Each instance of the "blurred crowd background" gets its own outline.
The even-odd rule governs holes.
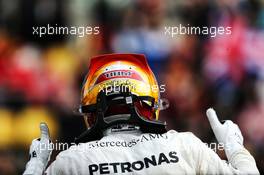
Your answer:
[[[21,174],[28,159],[28,150],[32,139],[39,136],[39,121],[46,121],[50,128],[53,142],[71,143],[85,128],[82,118],[73,114],[73,110],[79,103],[81,85],[85,75],[88,71],[89,59],[93,56],[106,53],[142,53],[146,55],[150,65],[157,77],[159,83],[166,85],[166,92],[160,95],[170,100],[170,107],[161,113],[160,119],[167,121],[169,129],[174,129],[178,131],[191,131],[203,141],[208,143],[216,141],[205,115],[205,110],[209,107],[216,109],[221,120],[231,119],[239,125],[243,133],[245,146],[253,155],[261,172],[264,173],[264,27],[264,0],[183,0],[179,1],[169,0],[77,0],[73,1],[57,0],[0,0],[0,174]],[[205,35],[177,35],[172,38],[164,35],[164,26],[176,26],[180,24],[194,26],[232,26],[232,35],[219,35],[213,38]],[[69,35],[46,35],[41,38],[32,34],[34,26],[46,26],[47,24],[62,26],[100,26],[100,34],[81,37]],[[53,159],[58,152],[53,154]]]

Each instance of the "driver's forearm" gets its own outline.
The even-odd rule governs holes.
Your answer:
[[[40,160],[36,159],[32,159],[27,163],[26,168],[26,169],[23,174],[24,175],[42,175],[44,171],[45,167],[43,163]]]
[[[244,148],[240,149],[235,152],[230,156],[229,161],[233,167],[237,169],[244,174],[259,174],[259,172],[257,168],[256,163],[252,155]]]

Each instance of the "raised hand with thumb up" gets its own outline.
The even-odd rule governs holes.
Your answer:
[[[29,175],[33,174],[35,175],[42,174],[46,167],[49,161],[50,156],[52,151],[52,143],[50,139],[49,131],[48,127],[46,123],[40,123],[40,131],[41,133],[40,138],[32,140],[32,145],[31,143],[29,154],[30,152],[30,160],[27,164],[25,172],[24,171],[23,175]]]
[[[219,143],[223,143],[225,147],[225,150],[227,158],[230,158],[233,153],[240,149],[244,148],[243,145],[243,137],[239,128],[239,127],[230,120],[227,120],[222,124],[219,120],[214,109],[210,108],[206,111],[206,112],[208,120],[215,135],[217,140]]]

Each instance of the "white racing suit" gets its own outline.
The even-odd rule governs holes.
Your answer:
[[[45,173],[49,175],[84,175],[107,174],[148,174],[152,175],[189,174],[259,174],[254,158],[250,154],[245,148],[238,150],[229,158],[228,162],[221,160],[217,154],[199,139],[190,132],[182,132],[182,133],[171,130],[164,134],[142,134],[139,130],[129,131],[124,131],[112,133],[109,129],[108,132],[101,140],[81,144],[77,146],[72,146],[67,150],[60,153],[52,164],[48,168]]]

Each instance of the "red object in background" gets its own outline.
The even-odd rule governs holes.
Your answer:
[[[29,67],[21,65],[22,64],[18,62],[23,58],[15,58],[11,57],[13,58],[2,60],[0,60],[0,85],[5,87],[9,91],[12,93],[19,93],[24,94],[27,100],[31,101],[40,102],[44,102],[48,100],[51,96],[53,92],[56,88],[55,89],[54,84],[50,79],[48,72],[45,72],[44,70],[33,67]],[[27,64],[27,61],[24,62]],[[37,64],[36,67],[38,67]]]
[[[252,29],[245,25],[243,21],[237,18],[232,25],[232,35],[221,35],[210,41],[207,50],[207,54],[205,62],[205,75],[212,79],[216,79],[222,76],[228,75],[233,81],[239,83],[243,77],[246,71],[256,71],[257,73],[264,74],[264,34],[256,29]]]
[[[238,82],[240,81],[242,77],[244,72],[243,59],[244,56],[242,51],[243,45],[243,41],[245,41],[244,35],[246,31],[243,22],[238,20],[233,23],[232,28],[232,35],[220,35],[215,38],[210,40],[207,50],[207,54],[205,62],[205,67],[206,75],[211,79],[216,79],[220,77],[228,75],[233,81]]]

